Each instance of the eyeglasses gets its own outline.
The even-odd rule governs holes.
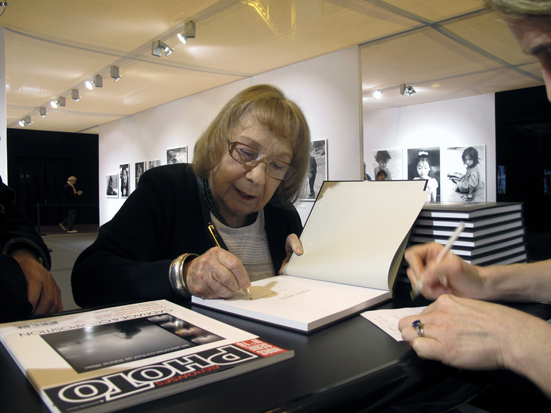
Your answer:
[[[264,157],[260,157],[260,152],[251,146],[238,142],[228,142],[228,150],[231,157],[236,161],[245,166],[253,168],[262,162],[266,163],[266,170],[268,175],[273,178],[280,181],[285,181],[291,178],[294,174],[297,171],[287,163],[282,161]]]

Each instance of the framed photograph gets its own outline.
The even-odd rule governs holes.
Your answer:
[[[368,177],[363,177],[368,180],[402,180],[402,161],[403,153],[402,149],[389,149],[387,150],[382,150],[372,151],[372,170],[373,174],[371,177],[371,172],[365,171]]]
[[[139,187],[138,186],[139,180],[142,174],[144,173],[145,169],[145,162],[139,162],[135,163],[135,188]]]
[[[129,164],[123,164],[121,165],[120,166],[120,194],[122,198],[126,198],[129,196],[130,192],[130,173]]]
[[[310,153],[310,159],[308,173],[304,183],[302,192],[304,196],[303,201],[315,201],[323,182],[328,178],[327,155],[327,140],[312,141]]]
[[[440,174],[440,147],[431,147],[429,148],[415,148],[407,149],[408,173],[407,179],[412,180],[423,179],[427,180],[427,185],[425,190],[429,192],[427,198],[427,202],[441,201],[440,192],[440,183],[441,179]]]
[[[113,175],[107,175],[106,177],[107,187],[106,194],[107,198],[119,198],[119,189],[118,191],[119,183],[119,175],[115,174]]]
[[[442,201],[486,202],[486,174],[485,145],[475,145],[471,146],[449,147],[442,151]]]
[[[146,170],[152,169],[161,165],[161,163],[160,159],[158,160],[151,160],[147,162],[147,165]]]
[[[169,149],[168,148],[166,152],[167,154],[167,165],[181,163],[188,163],[188,147],[186,146],[184,147]]]

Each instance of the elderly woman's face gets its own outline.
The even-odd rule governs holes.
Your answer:
[[[263,161],[254,167],[247,167],[234,160],[226,150],[220,162],[211,173],[209,177],[210,188],[214,199],[218,206],[221,214],[230,226],[237,227],[244,225],[247,214],[259,211],[267,204],[274,194],[280,182],[266,173],[266,165]],[[254,148],[267,158],[274,159],[289,163],[292,158],[292,151],[290,146],[281,140],[257,120],[254,115],[248,115],[243,118],[240,125],[234,129],[228,138],[228,142],[241,142]]]

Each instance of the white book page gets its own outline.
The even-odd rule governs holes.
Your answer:
[[[409,315],[418,314],[422,312],[426,307],[414,307],[410,308],[392,309],[367,311],[361,314],[363,317],[370,321],[397,341],[403,341],[401,334],[398,327],[398,323],[400,319]]]
[[[249,288],[254,300],[250,300],[242,290],[238,291],[232,299],[222,299],[206,300],[193,296],[192,302],[198,304],[267,322],[273,323],[305,331],[338,319],[345,315],[351,314],[368,307],[373,300],[381,301],[391,296],[388,291],[364,288],[347,285],[286,276],[276,276],[253,282]],[[325,320],[320,324],[315,324],[319,320]]]
[[[427,195],[423,190],[425,181],[389,181],[325,182],[303,232],[301,238],[305,253],[301,256],[294,255],[284,269],[284,274],[385,290],[389,290],[388,280],[389,270],[397,250],[411,228],[425,203]]]

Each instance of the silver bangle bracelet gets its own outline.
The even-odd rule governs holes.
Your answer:
[[[173,290],[179,295],[184,297],[188,297],[191,295],[185,283],[183,270],[186,260],[191,257],[195,258],[200,255],[193,253],[185,253],[173,260],[169,268],[169,279]]]

